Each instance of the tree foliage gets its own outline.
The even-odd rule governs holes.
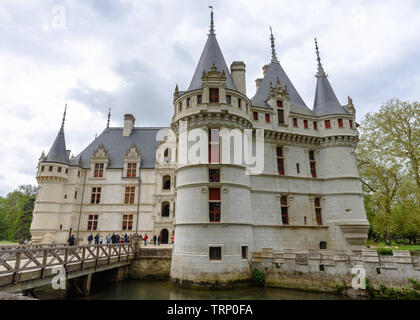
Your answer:
[[[413,239],[420,234],[420,177],[419,173],[420,155],[420,103],[414,102],[402,101],[398,99],[391,99],[382,106],[378,112],[367,114],[362,121],[360,128],[360,140],[357,150],[358,165],[365,195],[365,206],[368,218],[371,224],[370,235],[384,238],[393,235]]]
[[[27,185],[21,185],[15,191],[11,192],[4,198],[0,197],[0,240],[5,240],[16,241],[30,238],[30,226],[32,219],[32,214],[34,207],[36,188],[35,186]]]

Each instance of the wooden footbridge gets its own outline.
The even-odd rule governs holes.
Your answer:
[[[13,293],[26,291],[39,287],[50,284],[56,279],[59,274],[60,269],[63,276],[80,294],[89,294],[92,274],[108,270],[114,270],[117,272],[130,264],[135,255],[138,250],[138,242],[132,243],[110,244],[71,246],[60,244],[50,244],[7,246],[0,246],[0,291]]]

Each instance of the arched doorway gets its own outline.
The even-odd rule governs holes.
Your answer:
[[[168,243],[168,239],[169,233],[167,229],[162,229],[160,233],[161,241],[162,244],[166,244]]]

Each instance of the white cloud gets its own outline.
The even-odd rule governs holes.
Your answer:
[[[78,2],[67,0],[26,1],[4,0],[0,9],[0,123],[0,195],[4,195],[20,184],[35,183],[34,177],[37,160],[42,150],[48,152],[60,125],[64,104],[68,103],[66,127],[66,144],[73,154],[80,153],[105,126],[108,107],[112,107],[112,126],[122,125],[122,114],[129,111],[135,115],[139,126],[168,126],[172,113],[172,95],[176,82],[181,90],[187,88],[206,39],[209,18],[208,3],[191,0],[177,1],[91,0]],[[416,0],[398,1],[282,1],[276,0],[248,1],[214,1],[216,34],[228,65],[235,60],[244,60],[247,66],[247,90],[250,97],[255,93],[255,79],[262,75],[261,68],[270,59],[269,24],[273,27],[279,57],[283,67],[308,106],[312,107],[315,88],[314,74],[316,70],[313,38],[318,37],[322,61],[339,100],[344,104],[348,95],[352,97],[357,109],[358,119],[367,112],[377,110],[381,103],[394,96],[412,100],[418,99],[420,76],[418,64],[420,57],[420,5]],[[53,17],[51,10],[56,5],[62,5],[66,10],[66,29],[54,29],[51,24]]]

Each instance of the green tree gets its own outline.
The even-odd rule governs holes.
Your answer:
[[[0,240],[17,240],[30,238],[30,225],[32,218],[32,214],[34,207],[36,187],[28,185],[23,185],[18,187],[18,189],[10,193],[4,198],[0,198]]]
[[[365,195],[365,206],[368,218],[371,224],[370,235],[388,238],[391,234],[398,235],[408,238],[412,241],[420,234],[420,180],[419,175],[420,153],[420,105],[417,101],[412,103],[395,99],[391,99],[380,108],[379,112],[367,114],[361,122],[360,131],[360,140],[357,150],[357,160],[363,188]]]

